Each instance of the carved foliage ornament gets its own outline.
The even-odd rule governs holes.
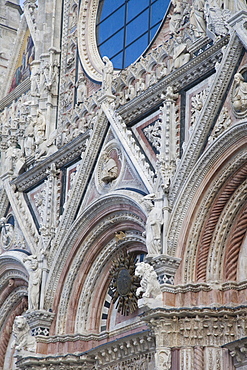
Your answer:
[[[137,300],[136,291],[140,284],[140,280],[139,277],[135,276],[135,256],[124,251],[113,261],[112,266],[110,273],[112,278],[111,283],[111,288],[113,292],[112,299],[113,303],[117,302],[116,307],[117,309],[122,315],[127,316],[135,311],[138,307]]]

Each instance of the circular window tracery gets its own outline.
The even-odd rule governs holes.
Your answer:
[[[80,10],[78,24],[78,45],[80,58],[85,71],[90,78],[97,82],[102,81],[102,72],[104,65],[102,58],[105,55],[111,59],[115,68],[121,69],[126,67],[137,59],[146,49],[154,37],[170,4],[170,0],[144,0],[140,1],[132,0],[102,0],[82,0]]]
[[[100,0],[96,28],[97,42],[101,57],[107,55],[112,62],[115,68],[119,69],[123,69],[135,61],[143,52],[151,42],[161,23],[170,1],[168,0],[144,0],[140,1],[132,0],[119,0],[112,2],[112,0]]]

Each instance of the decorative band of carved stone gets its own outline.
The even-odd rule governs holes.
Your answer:
[[[123,364],[128,368],[132,365],[141,363],[154,365],[154,357],[155,345],[154,338],[148,330],[144,332],[138,333],[107,343],[87,352],[85,352],[74,354],[59,355],[39,356],[40,358],[28,356],[30,357],[18,361],[18,367],[21,369],[32,369],[32,366],[36,366],[36,368],[49,369],[51,364],[53,365],[52,369],[61,369],[61,366],[69,365],[69,369],[78,369],[80,365],[84,369],[94,369],[93,365],[100,366],[101,370],[106,364],[107,366],[119,363]],[[42,342],[50,340],[50,338],[43,338]],[[66,336],[69,340],[73,339],[72,336]],[[77,336],[77,340],[81,337],[85,338],[85,336]],[[38,342],[41,338],[37,338]]]
[[[19,191],[24,191],[33,186],[39,182],[47,176],[47,171],[51,164],[55,163],[56,167],[58,168],[70,162],[78,157],[79,158],[82,153],[86,148],[85,143],[89,136],[88,134],[78,136],[75,140],[74,140],[60,149],[52,155],[45,159],[34,167],[29,170],[20,176],[11,183],[16,186]]]

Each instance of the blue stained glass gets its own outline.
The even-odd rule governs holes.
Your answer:
[[[147,33],[149,19],[148,15],[148,11],[147,10],[142,13],[136,18],[131,22],[128,24],[127,31],[126,45],[128,45],[146,31]]]
[[[155,25],[152,29],[151,27],[150,34],[150,39],[152,40],[156,33],[159,27],[159,23],[158,25]]]
[[[122,5],[124,4],[124,2],[123,0],[119,0],[107,1],[101,0],[101,4],[99,17],[101,21],[111,14],[112,13]]]
[[[146,49],[156,33],[169,6],[171,0],[100,0],[99,5],[98,19],[96,29],[97,41],[101,58],[105,55],[111,59],[115,68],[124,68],[135,61],[143,52]]]
[[[138,58],[142,53],[148,43],[148,35],[146,32],[146,34],[137,40],[132,44],[128,47],[126,48],[125,53],[125,57],[124,68],[126,67],[138,59]]]
[[[99,46],[100,53],[103,57],[105,55],[109,57],[110,58],[122,50],[124,46],[124,30],[122,29],[113,36],[107,41],[106,41]]]
[[[162,1],[158,1],[154,3],[153,4],[151,10],[151,27],[157,23],[158,22],[162,21],[164,14],[164,12],[162,10]]]
[[[97,28],[98,38],[98,44],[100,44],[110,37],[122,27],[123,27],[124,21],[124,15],[125,15],[124,11],[124,7],[122,7],[119,9],[108,18],[103,21]]]
[[[146,8],[149,6],[149,0],[129,0],[127,10],[127,22],[131,21],[131,20],[139,14]]]
[[[116,55],[116,56],[111,59],[112,62],[115,68],[120,69],[124,68],[123,65],[123,52],[120,52],[120,53]]]

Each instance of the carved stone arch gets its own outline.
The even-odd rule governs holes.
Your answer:
[[[28,279],[28,274],[22,262],[23,253],[12,251],[4,253],[0,256],[0,368],[3,368],[7,349],[9,345],[13,324],[15,317],[22,314],[28,307],[27,293]],[[7,355],[13,357],[13,353]]]
[[[217,224],[224,208],[234,192],[246,179],[245,168],[246,164],[246,121],[227,130],[212,144],[207,149],[202,155],[190,175],[188,180],[183,188],[182,197],[178,200],[172,216],[173,220],[176,218],[176,212],[180,212],[180,225],[175,229],[176,223],[171,222],[171,227],[169,231],[170,237],[173,235],[173,242],[177,239],[177,247],[176,256],[184,255],[183,265],[180,266],[180,273],[184,282],[202,281],[206,281],[206,274],[208,263],[209,252],[217,225],[219,231],[221,226]],[[239,183],[232,188],[231,178],[233,182],[239,172]],[[217,236],[215,233],[215,239],[220,247],[224,238],[217,241]],[[227,200],[224,194],[229,193],[228,186],[232,189]],[[169,242],[174,246],[170,238]],[[179,229],[184,231],[180,233]],[[223,237],[227,238],[227,234]]]
[[[206,280],[211,281],[236,280],[238,255],[239,255],[240,247],[247,229],[247,218],[243,208],[245,209],[247,198],[247,164],[235,173],[230,181],[225,185],[221,191],[221,205],[218,200],[216,207],[218,208],[222,208],[215,227],[208,256]],[[211,221],[215,218],[212,214]]]
[[[102,308],[104,304],[105,298],[109,289],[110,280],[109,279],[109,273],[111,269],[113,260],[125,247],[129,252],[133,251],[141,253],[146,253],[145,241],[144,240],[141,232],[133,231],[128,231],[124,239],[118,242],[114,239],[112,239],[104,246],[104,250],[98,255],[85,281],[79,300],[78,309],[76,314],[75,327],[75,332],[94,332],[98,333],[100,330]],[[124,222],[121,226],[125,227]]]
[[[96,20],[98,8],[99,0],[83,0],[81,3],[78,22],[78,45],[80,58],[84,69],[88,76],[94,80],[100,82],[102,81],[102,71],[104,64],[99,54],[96,40],[95,27]]]
[[[142,250],[144,250],[145,240],[140,236],[144,229],[146,216],[137,203],[137,202],[128,197],[121,195],[108,195],[100,199],[88,207],[72,225],[69,232],[62,242],[55,258],[56,262],[53,266],[48,281],[48,288],[47,293],[51,291],[50,296],[46,295],[45,304],[46,309],[52,308],[57,313],[56,320],[53,324],[51,329],[51,333],[55,333],[62,334],[66,332],[74,332],[79,309],[78,304],[80,299],[86,307],[84,311],[86,316],[90,303],[90,291],[85,298],[79,298],[86,292],[85,285],[93,287],[88,278],[89,274],[94,279],[97,274],[102,274],[102,270],[109,263],[110,258],[117,248],[116,246],[115,233],[120,231],[127,232],[137,232],[142,242]]]
[[[224,279],[228,281],[237,280],[239,281],[246,280],[247,273],[246,270],[246,256],[247,258],[246,247],[247,223],[247,201],[245,197],[246,201],[235,217],[235,221],[232,227],[228,240],[226,247],[224,269],[222,272]],[[245,187],[245,193],[247,193],[247,189]]]

